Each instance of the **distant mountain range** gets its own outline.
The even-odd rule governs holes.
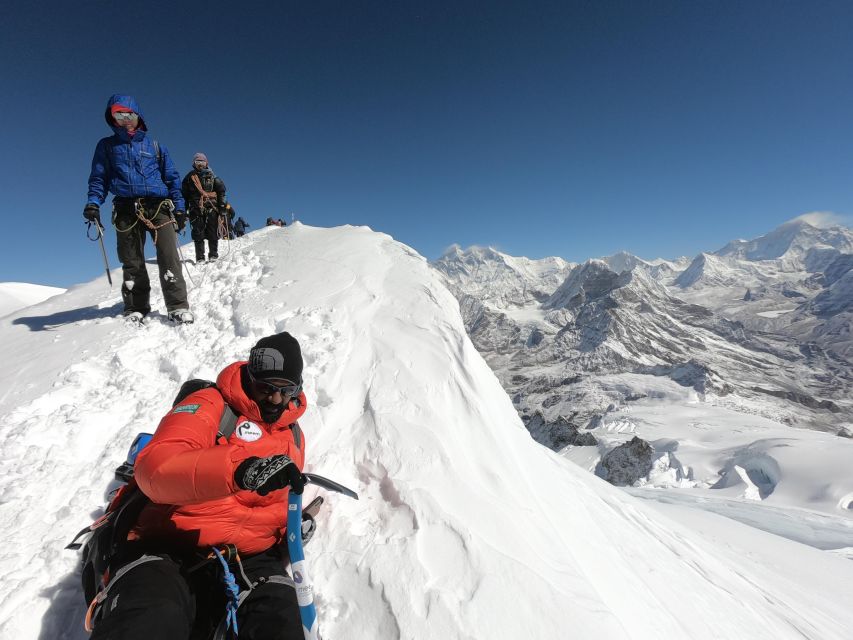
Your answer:
[[[471,339],[498,376],[531,432],[553,434],[545,425],[566,424],[574,430],[595,425],[608,411],[637,397],[637,387],[614,384],[614,374],[648,375],[651,389],[655,378],[666,377],[694,390],[702,398],[792,425],[834,432],[853,426],[853,231],[841,226],[821,228],[797,219],[753,240],[734,240],[721,249],[688,259],[646,261],[625,252],[576,265],[555,257],[537,260],[509,256],[493,249],[453,247],[434,263],[456,296]],[[557,449],[566,441],[539,435],[545,444]]]

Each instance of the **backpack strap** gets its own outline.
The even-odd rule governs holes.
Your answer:
[[[194,392],[206,389],[213,388],[222,396],[221,392],[213,381],[201,379],[192,379],[184,382],[180,388],[173,402],[173,407],[183,401]],[[220,438],[228,439],[235,431],[238,415],[226,401],[221,415],[219,425],[216,436],[216,443],[219,443]]]
[[[298,422],[294,422],[290,428],[294,438],[294,441],[298,449],[302,450],[302,432]]]
[[[223,438],[227,441],[230,436],[232,435],[236,428],[238,416],[226,401],[224,410],[221,417],[216,439],[218,444],[220,438]]]

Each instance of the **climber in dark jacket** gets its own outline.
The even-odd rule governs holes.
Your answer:
[[[188,206],[192,238],[194,242],[197,263],[205,261],[205,239],[208,243],[208,259],[212,261],[218,258],[218,245],[220,217],[223,216],[223,222],[227,225],[226,190],[224,183],[209,167],[206,155],[202,153],[196,153],[193,158],[193,168],[184,178],[181,185],[182,192]]]
[[[241,217],[238,217],[234,225],[234,230],[237,237],[242,237],[245,233],[247,228],[252,226]]]

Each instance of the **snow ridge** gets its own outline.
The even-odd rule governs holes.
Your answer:
[[[221,366],[243,356],[260,336],[287,329],[302,342],[309,409],[303,422],[310,469],[354,487],[362,497],[358,502],[330,495],[307,555],[319,594],[318,609],[324,636],[332,638],[602,638],[650,638],[676,634],[699,638],[842,638],[853,622],[845,597],[853,583],[853,568],[846,559],[749,529],[735,533],[745,546],[723,535],[735,524],[704,524],[700,535],[533,442],[498,381],[468,338],[454,298],[422,257],[387,236],[362,228],[319,229],[298,225],[257,231],[233,242],[190,295],[198,322],[178,328],[165,324],[161,310],[140,330],[118,320],[117,292],[108,292],[102,278],[0,321],[0,344],[11,359],[3,374],[0,506],[5,577],[0,587],[0,637],[84,638],[79,626],[83,611],[73,555],[60,549],[101,505],[101,492],[135,432],[152,428],[168,407],[178,383],[189,377],[212,377]]]

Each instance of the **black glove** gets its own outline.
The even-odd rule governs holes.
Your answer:
[[[187,221],[187,216],[185,212],[181,210],[176,210],[174,216],[177,227],[177,231],[180,232],[185,228]]]
[[[305,484],[305,479],[294,462],[287,455],[275,455],[267,458],[250,457],[239,464],[234,474],[235,483],[242,489],[252,491],[264,496],[275,490],[283,489],[288,486],[297,494],[302,494]]]
[[[92,203],[88,203],[84,208],[83,213],[83,217],[89,222],[96,222],[98,226],[102,226],[101,223],[99,210],[99,206]]]

